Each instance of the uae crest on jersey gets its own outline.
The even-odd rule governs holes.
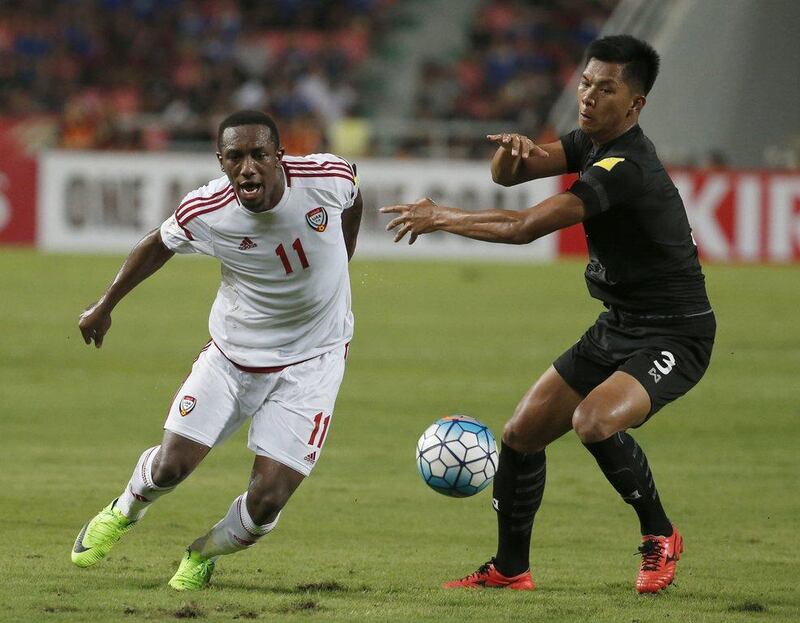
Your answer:
[[[328,216],[326,210],[322,207],[317,207],[306,213],[305,217],[308,224],[312,229],[320,233],[325,231],[328,221]]]
[[[179,409],[181,416],[185,416],[192,411],[196,404],[196,398],[189,395],[185,395],[181,400],[179,404]]]

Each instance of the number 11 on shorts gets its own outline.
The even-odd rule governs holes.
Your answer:
[[[314,417],[314,428],[306,445],[313,446],[317,439],[317,435],[320,430],[320,426],[322,423],[322,430],[316,445],[317,448],[321,448],[327,433],[331,416],[329,415],[324,417],[324,423],[323,420],[323,412],[319,412]]]

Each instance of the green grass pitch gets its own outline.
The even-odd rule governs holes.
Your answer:
[[[0,473],[0,621],[264,620],[297,621],[477,621],[739,622],[800,620],[798,454],[800,342],[800,267],[708,267],[706,273],[720,328],[712,366],[700,386],[634,434],[646,450],[667,509],[685,534],[686,548],[675,585],[659,596],[639,596],[633,591],[638,533],[634,514],[618,498],[574,436],[567,436],[549,448],[548,486],[534,532],[533,570],[539,589],[533,593],[442,591],[438,584],[471,571],[495,551],[495,522],[488,491],[466,500],[447,499],[426,488],[417,475],[412,453],[418,436],[437,417],[458,412],[481,418],[498,434],[520,396],[551,360],[576,340],[601,309],[585,293],[580,262],[539,265],[354,261],[351,267],[357,331],[324,458],[288,506],[276,531],[252,550],[220,560],[210,590],[190,595],[173,593],[166,585],[186,545],[220,518],[246,484],[251,460],[242,431],[211,455],[187,482],[152,508],[145,520],[98,566],[84,571],[71,565],[68,552],[81,525],[122,489],[141,450],[158,442],[166,407],[207,336],[207,313],[219,279],[215,262],[178,258],[134,292],[114,313],[114,324],[101,351],[83,345],[76,324],[78,313],[99,294],[120,265],[120,257],[51,256],[4,248],[0,252],[0,442],[2,462]]]

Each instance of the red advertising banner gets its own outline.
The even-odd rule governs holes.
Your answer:
[[[800,262],[800,171],[724,170],[702,170],[674,169],[669,172],[683,199],[701,257],[708,260],[722,262]],[[586,247],[582,227],[576,226],[562,232],[559,242],[559,255],[586,254]],[[575,176],[564,176],[561,181],[562,190],[568,188]]]
[[[29,146],[23,138],[27,122],[11,119],[0,118],[0,243],[25,244],[30,245],[35,241],[36,219],[36,180],[37,162],[35,154],[28,153]]]

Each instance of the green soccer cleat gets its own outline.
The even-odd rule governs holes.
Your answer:
[[[85,568],[95,564],[104,558],[121,537],[133,528],[136,522],[129,519],[120,511],[114,507],[116,500],[114,500],[85,525],[78,535],[71,554],[71,561],[79,567]]]
[[[213,559],[207,558],[196,552],[191,551],[187,549],[186,553],[180,564],[179,568],[169,582],[169,586],[178,591],[195,591],[203,589],[208,585],[215,566]]]

